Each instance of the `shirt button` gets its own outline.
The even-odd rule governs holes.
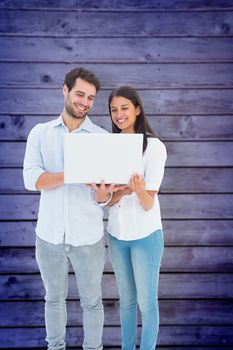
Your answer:
[[[70,250],[70,246],[69,245],[65,245],[65,252],[67,252],[67,254]]]

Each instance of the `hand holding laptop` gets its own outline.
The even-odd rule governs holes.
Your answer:
[[[101,203],[105,203],[111,200],[113,192],[116,192],[120,190],[126,189],[129,186],[123,185],[117,185],[113,184],[107,185],[102,179],[100,185],[94,183],[90,184],[85,184],[85,186],[94,190],[94,198],[97,202]]]
[[[89,184],[85,184],[85,186],[94,190],[97,192],[105,194],[108,193],[112,193],[117,191],[122,190],[128,187],[128,185],[122,185],[110,184],[105,184],[104,179],[103,181],[102,179],[100,184],[93,183]]]

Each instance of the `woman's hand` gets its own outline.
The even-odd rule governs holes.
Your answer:
[[[137,194],[141,193],[145,191],[145,182],[143,176],[139,174],[133,174],[130,179],[129,184],[129,188],[134,192]]]
[[[157,193],[157,191],[147,190],[145,188],[145,182],[143,176],[139,174],[133,174],[130,180],[129,185],[130,189],[134,192],[135,192],[141,205],[145,210],[149,210],[153,207],[154,203],[154,198]]]

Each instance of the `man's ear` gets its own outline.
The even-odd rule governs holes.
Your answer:
[[[64,97],[66,97],[69,91],[68,92],[68,88],[66,84],[64,84],[63,87],[63,93]]]

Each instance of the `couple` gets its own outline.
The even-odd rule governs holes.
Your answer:
[[[40,190],[41,194],[36,234],[36,258],[45,289],[45,310],[46,338],[49,350],[64,350],[66,346],[65,340],[67,316],[66,309],[69,263],[73,267],[79,291],[81,304],[83,311],[83,322],[84,334],[83,349],[102,349],[102,337],[104,318],[102,301],[101,282],[104,266],[104,253],[102,209],[105,205],[109,207],[108,238],[109,250],[120,298],[120,311],[122,342],[122,350],[134,350],[136,346],[137,320],[137,303],[141,312],[142,318],[141,350],[153,350],[156,345],[159,324],[157,292],[160,263],[163,250],[163,236],[159,203],[157,194],[163,177],[166,154],[165,146],[154,134],[147,121],[141,100],[136,91],[132,87],[122,86],[111,92],[109,99],[109,109],[114,133],[144,133],[143,154],[144,175],[134,174],[126,187],[102,184],[98,186],[94,184],[85,186],[81,184],[65,185],[63,169],[63,137],[65,133],[103,133],[107,132],[91,122],[87,115],[93,106],[96,94],[100,88],[100,82],[94,73],[83,68],[77,68],[66,74],[63,87],[64,107],[62,114],[55,120],[34,126],[28,137],[23,170],[25,186],[28,190]]]

